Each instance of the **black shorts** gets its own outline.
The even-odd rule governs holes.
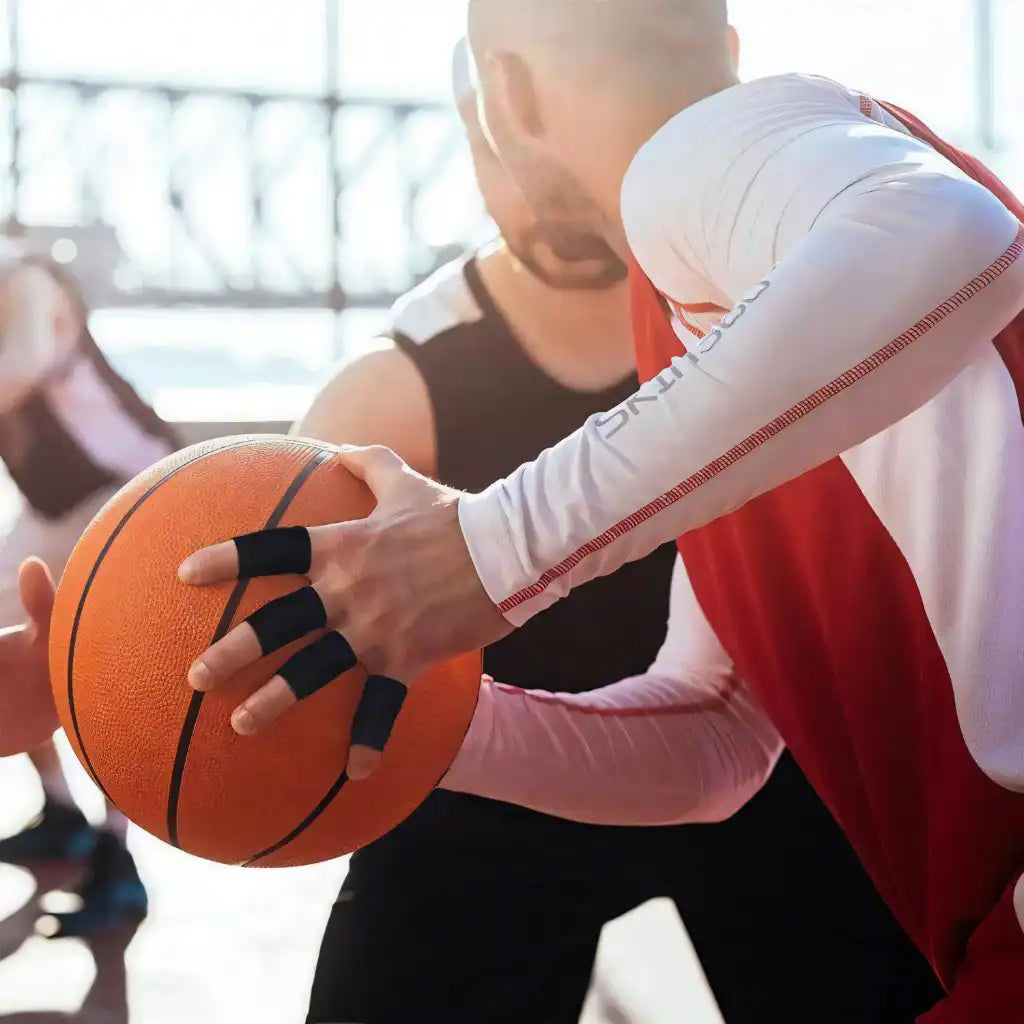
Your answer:
[[[635,829],[583,826],[477,798],[438,792],[402,827],[353,857],[350,872],[327,925],[313,988],[308,1024],[576,1024],[587,989],[602,925],[654,897],[669,897],[676,902],[727,1024],[909,1024],[943,994],[927,964],[892,918],[830,815],[787,754],[765,789],[735,817],[720,825]]]

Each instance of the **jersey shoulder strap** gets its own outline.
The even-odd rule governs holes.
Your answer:
[[[570,434],[590,416],[620,403],[636,390],[635,376],[601,393],[574,392],[548,376],[524,349],[514,330],[484,284],[475,257],[446,268],[396,306],[390,337],[414,364],[426,386],[433,411],[437,446],[437,476],[446,483],[467,490],[482,490]]]

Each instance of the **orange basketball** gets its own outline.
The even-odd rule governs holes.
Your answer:
[[[271,526],[319,525],[365,517],[375,505],[370,491],[347,471],[330,447],[302,439],[251,436],[224,439],[189,448],[153,466],[120,491],[101,511],[77,545],[58,590],[50,641],[51,674],[58,712],[73,748],[92,778],[128,818],[153,835],[195,855],[227,863],[261,866],[305,865],[348,853],[378,838],[406,818],[431,792],[453,761],[474,713],[481,674],[481,654],[468,654],[433,667],[411,688],[377,772],[364,782],[351,782],[345,775],[350,726],[366,675],[359,666],[293,708],[261,736],[242,739],[230,727],[231,710],[271,677],[301,643],[267,657],[208,695],[195,694],[185,681],[188,667],[213,639],[269,601],[307,584],[302,577],[261,578],[204,588],[187,587],[177,579],[177,566],[193,551],[211,544]]]

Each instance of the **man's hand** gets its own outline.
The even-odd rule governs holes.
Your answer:
[[[243,736],[261,731],[299,700],[311,695],[360,661],[370,674],[354,723],[348,773],[355,780],[373,771],[404,698],[405,689],[433,662],[489,644],[510,632],[510,627],[493,605],[478,578],[459,525],[457,493],[414,472],[387,448],[341,449],[344,464],[370,487],[379,504],[366,520],[298,530],[269,530],[198,551],[183,563],[178,573],[185,584],[206,585],[242,577],[294,573],[309,576],[312,586],[267,605],[202,654],[189,671],[189,681],[196,690],[207,691],[266,654],[324,627],[328,633],[299,652],[264,686],[233,712],[232,725]]]
[[[35,558],[22,564],[19,574],[19,588],[27,624],[0,630],[0,757],[29,751],[46,741],[59,726],[52,695],[48,665],[48,640],[55,590],[53,579],[46,565]]]

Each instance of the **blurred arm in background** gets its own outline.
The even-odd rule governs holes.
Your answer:
[[[54,371],[72,350],[81,327],[78,316],[64,291],[52,275],[41,267],[30,264],[22,264],[0,281],[0,414],[7,412],[18,405],[48,374]]]

